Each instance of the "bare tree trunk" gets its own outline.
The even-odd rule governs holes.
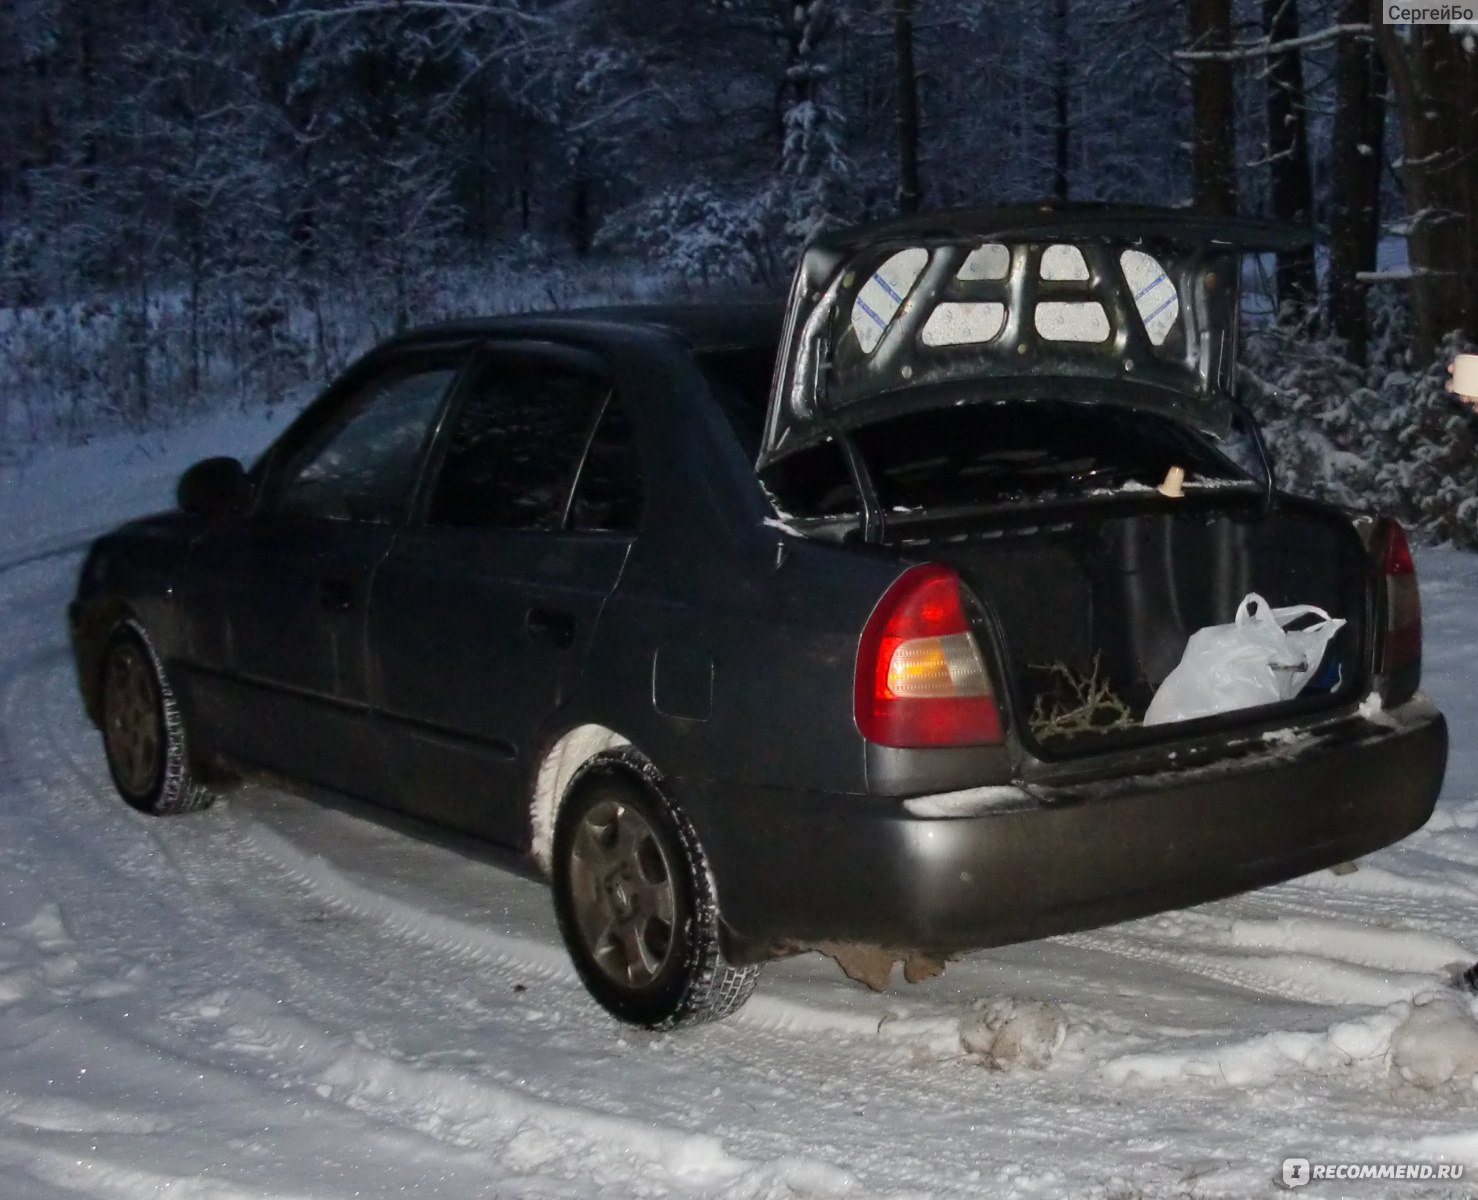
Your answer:
[[[1205,213],[1234,214],[1237,206],[1235,163],[1235,112],[1233,71],[1231,62],[1205,58],[1192,63],[1192,143],[1191,150],[1195,207]],[[1226,50],[1230,43],[1230,0],[1188,0],[1191,46],[1194,51],[1213,53]]]
[[[1273,214],[1282,221],[1308,226],[1312,219],[1313,202],[1301,54],[1296,47],[1271,56],[1266,73],[1270,196]],[[1306,309],[1317,302],[1317,283],[1312,246],[1280,253],[1277,258],[1276,280],[1279,305]],[[1299,38],[1298,0],[1262,0],[1263,31],[1273,44]]]
[[[1358,280],[1358,273],[1375,270],[1379,232],[1382,153],[1385,126],[1386,80],[1384,67],[1373,38],[1344,36],[1339,45],[1336,64],[1336,106],[1333,139],[1333,184],[1327,317],[1332,333],[1344,341],[1349,358],[1363,365],[1368,358],[1367,286]],[[1367,0],[1344,0],[1339,17],[1341,24],[1359,23],[1367,15]]]
[[[593,246],[595,221],[593,192],[595,183],[584,146],[577,148],[574,155],[573,176],[571,183],[570,232],[571,245],[576,256],[583,258],[589,254]]]
[[[98,128],[99,106],[97,102],[98,33],[95,23],[96,11],[84,4],[79,10],[83,14],[79,42],[78,72],[82,95],[83,134],[81,160],[83,168],[81,180],[83,189],[89,196],[97,189],[99,160],[98,143]]]
[[[1462,39],[1446,26],[1413,25],[1404,36],[1396,27],[1384,24],[1373,5],[1373,24],[1392,84],[1403,141],[1403,175],[1408,215],[1408,245],[1417,353],[1426,359],[1435,355],[1445,334],[1458,329],[1467,339],[1478,340],[1478,152],[1478,55],[1466,53]]]
[[[919,145],[920,127],[918,81],[914,51],[914,0],[894,0],[897,123],[899,164],[897,204],[900,215],[917,212],[923,200],[919,168]]]
[[[1068,201],[1070,193],[1070,171],[1069,164],[1071,144],[1070,109],[1070,89],[1071,51],[1069,33],[1069,0],[1054,0],[1053,21],[1054,58],[1053,67],[1054,125],[1054,155],[1053,196],[1060,201]]]
[[[518,185],[517,192],[519,216],[519,230],[521,234],[528,234],[531,230],[532,210],[533,165],[527,130],[520,130],[517,134],[517,143]]]
[[[189,247],[188,303],[189,307],[188,334],[188,362],[187,389],[191,403],[200,404],[204,390],[202,311],[204,301],[205,255],[202,239],[195,237]]]

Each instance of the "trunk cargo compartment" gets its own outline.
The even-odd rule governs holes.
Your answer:
[[[1369,684],[1368,641],[1373,603],[1373,571],[1352,524],[1335,514],[1286,500],[1264,518],[1250,497],[1208,505],[1209,498],[1147,508],[1141,503],[1098,505],[1095,511],[1058,515],[1046,509],[963,530],[893,530],[890,540],[920,556],[950,564],[985,605],[982,647],[994,642],[1000,657],[997,678],[1017,733],[1027,747],[1049,758],[1171,738],[1218,723],[1233,725],[1262,721],[1282,709],[1292,714],[1349,703]],[[1259,592],[1271,605],[1314,604],[1347,621],[1325,653],[1322,669],[1295,700],[1186,722],[1143,727],[1139,723],[1157,686],[1177,664],[1191,634],[1204,626],[1228,623],[1248,592]],[[1093,677],[1126,706],[1132,724],[1063,734],[1044,729],[1043,716],[1073,707],[1077,698],[1068,679],[1081,683]]]

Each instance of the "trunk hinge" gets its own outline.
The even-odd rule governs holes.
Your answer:
[[[1264,474],[1264,492],[1260,517],[1264,520],[1270,515],[1274,505],[1275,487],[1273,467],[1258,421],[1241,401],[1229,397],[1232,410],[1244,423],[1251,437]]]
[[[869,471],[852,438],[844,433],[834,431],[832,435],[842,452],[863,510],[863,541],[872,544],[881,543],[884,537],[885,517]]]

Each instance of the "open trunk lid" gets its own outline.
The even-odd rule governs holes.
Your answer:
[[[1274,223],[1143,207],[1074,205],[940,213],[820,237],[808,247],[793,284],[759,463],[762,468],[838,433],[923,409],[986,401],[1055,399],[1108,404],[1157,413],[1219,440],[1233,425],[1240,255],[1250,251],[1288,248],[1308,241],[1307,232]]]

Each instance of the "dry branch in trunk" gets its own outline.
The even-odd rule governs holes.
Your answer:
[[[1090,670],[1086,674],[1076,671],[1063,662],[1029,666],[1029,670],[1046,673],[1049,677],[1047,690],[1036,696],[1028,723],[1033,735],[1039,739],[1072,737],[1087,733],[1101,733],[1136,726],[1139,722],[1129,705],[1116,694],[1108,680],[1100,678],[1100,655],[1095,653]]]

